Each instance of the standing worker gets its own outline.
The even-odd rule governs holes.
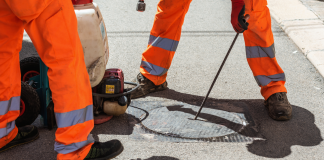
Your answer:
[[[239,33],[243,32],[246,48],[246,54],[248,63],[258,84],[261,88],[261,93],[265,100],[265,105],[268,110],[270,117],[275,120],[288,120],[291,118],[292,108],[286,96],[287,91],[285,87],[285,74],[277,62],[275,55],[274,41],[271,29],[271,19],[266,0],[232,0],[232,6],[231,22],[235,31]],[[167,88],[167,81],[166,83],[167,72],[170,66],[181,36],[181,28],[186,14],[189,8],[191,0],[176,1],[172,0],[160,0],[152,29],[150,34],[148,46],[142,55],[142,60],[140,68],[140,73],[137,77],[137,81],[141,84],[137,91],[132,93],[132,98],[136,98],[141,97],[149,93],[163,90]],[[245,12],[250,15],[248,27],[243,21]]]
[[[4,151],[15,146],[33,141],[39,137],[38,129],[34,126],[28,126],[17,128],[15,125],[15,120],[19,115],[19,108],[21,88],[19,57],[23,37],[24,29],[26,30],[35,46],[41,59],[48,67],[49,84],[52,92],[52,98],[55,105],[54,110],[58,127],[56,134],[54,149],[58,154],[56,159],[72,160],[112,158],[116,156],[122,152],[123,147],[119,140],[114,140],[103,143],[95,142],[90,133],[94,126],[91,87],[84,60],[83,52],[77,29],[77,21],[72,2],[68,0],[0,0],[0,97],[0,152]]]

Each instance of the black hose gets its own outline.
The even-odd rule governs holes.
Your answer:
[[[123,96],[127,95],[136,90],[140,85],[138,83],[130,82],[125,82],[127,81],[123,82],[126,84],[135,85],[137,86],[132,89],[126,92],[117,94],[106,94],[92,93],[93,96],[101,97],[106,98],[112,98],[116,97]]]

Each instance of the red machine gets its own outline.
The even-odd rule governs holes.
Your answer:
[[[100,124],[105,122],[111,119],[113,115],[117,116],[123,114],[126,110],[131,101],[130,97],[130,93],[136,89],[139,85],[135,83],[128,82],[124,82],[124,75],[121,69],[114,68],[112,69],[107,69],[102,80],[97,86],[93,88],[93,95],[94,115],[94,120],[95,124]],[[137,85],[137,87],[130,89],[124,89],[124,83],[133,85]]]
[[[114,94],[123,93],[124,87],[124,76],[122,71],[123,70],[114,68],[112,69],[107,69],[105,72],[104,77],[102,81],[99,85],[100,89],[101,89],[100,92],[102,94]]]

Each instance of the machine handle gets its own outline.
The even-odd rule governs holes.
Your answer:
[[[126,92],[117,94],[112,94],[110,95],[111,94],[106,94],[92,93],[93,96],[105,98],[112,98],[116,97],[123,96],[127,95],[136,90],[140,85],[138,83],[130,82],[126,82],[126,81],[123,83],[128,84],[136,86],[135,85],[137,86],[132,89]]]

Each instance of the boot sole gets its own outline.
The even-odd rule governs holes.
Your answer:
[[[108,158],[107,159],[109,160],[114,158],[121,154],[124,149],[124,148],[122,145],[121,148],[117,151],[111,155],[106,157]]]
[[[38,139],[39,137],[39,133],[36,133],[38,134],[33,137],[31,137],[29,138],[24,140],[24,142],[18,143],[11,146],[2,150],[0,148],[0,153],[1,153],[15,147],[29,143],[34,141]]]
[[[269,107],[268,104],[264,104],[268,112],[268,114],[273,120],[280,121],[287,121],[291,119],[292,115],[291,114],[289,115],[283,115],[279,117],[277,117],[271,114],[268,107]]]
[[[90,159],[88,160],[109,160],[114,158],[121,154],[124,149],[124,148],[122,145],[119,150],[118,150],[112,154],[102,158]],[[84,159],[87,160],[89,159]]]
[[[149,90],[148,93],[144,93],[144,94],[132,97],[131,95],[131,99],[134,99],[143,97],[151,93],[161,91],[168,89],[168,87],[164,87],[166,88],[158,88],[154,90],[150,91],[152,90]]]
[[[281,117],[276,117],[272,115],[269,113],[269,116],[273,119],[279,121],[287,121],[291,119],[291,115],[289,116],[290,115],[279,116]]]

